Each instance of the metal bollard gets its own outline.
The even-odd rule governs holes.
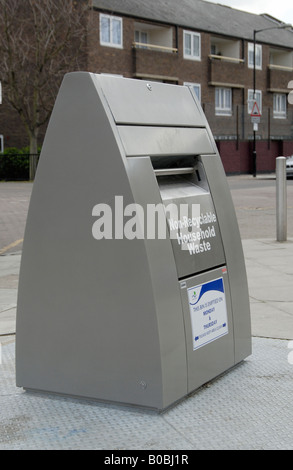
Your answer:
[[[287,194],[286,171],[286,158],[282,156],[276,158],[276,212],[277,234],[277,241],[283,242],[287,240]]]

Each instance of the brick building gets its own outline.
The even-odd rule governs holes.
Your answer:
[[[257,29],[255,70],[256,82],[256,100],[261,116],[256,133],[258,161],[258,171],[273,171],[275,167],[275,158],[279,155],[293,154],[293,106],[288,103],[289,83],[293,78],[293,30],[280,29],[282,23],[267,15],[256,15],[201,0],[147,0],[143,2],[136,0],[90,0],[93,11],[93,21],[98,28],[88,29],[86,67],[89,72],[115,74],[137,79],[154,80],[180,85],[193,85],[200,100],[218,145],[225,169],[227,173],[251,172],[253,128],[250,116],[253,104],[253,81],[254,61],[253,32]]]

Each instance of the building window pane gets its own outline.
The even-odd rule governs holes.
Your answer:
[[[225,88],[217,87],[215,90],[215,111],[216,115],[232,115],[232,89],[230,88]]]
[[[262,47],[258,45],[256,47],[256,59],[255,57],[256,63],[256,68],[261,69],[262,67],[262,53],[261,55]]]
[[[197,57],[199,57],[200,53],[199,48],[199,36],[197,35],[193,35],[193,55]]]
[[[200,60],[201,53],[201,49],[200,34],[186,31],[184,31],[184,58],[195,60]]]
[[[110,16],[111,15],[106,15],[100,14],[100,41],[101,45],[122,48],[122,18]]]
[[[258,69],[262,69],[262,46],[258,44],[256,44],[255,55],[256,56],[255,63],[255,68]],[[248,66],[249,68],[253,68],[254,66],[254,44],[252,43],[248,43]]]
[[[117,45],[120,45],[121,43],[121,21],[114,18],[113,17],[112,24],[112,33],[113,43]]]
[[[281,94],[275,93],[273,97],[273,114],[274,118],[286,118],[286,96],[285,94]]]
[[[148,42],[148,34],[145,32],[141,32],[141,42],[145,44],[149,43]]]
[[[106,43],[110,43],[110,18],[102,16],[100,24],[101,24],[101,42]]]
[[[148,33],[144,31],[135,30],[135,42],[137,43],[144,44],[148,44]],[[141,45],[138,47],[145,49],[147,48],[147,46],[143,46]]]
[[[191,56],[191,34],[185,33],[185,40],[184,55],[187,56]]]

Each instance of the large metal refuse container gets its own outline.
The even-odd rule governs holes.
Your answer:
[[[19,283],[16,334],[16,379],[19,387],[164,410],[196,389],[241,361],[251,354],[251,335],[249,301],[244,257],[234,208],[219,154],[207,121],[192,88],[78,72],[66,75],[61,86],[47,131],[33,188],[25,233]],[[149,220],[154,213],[157,218],[151,227]]]

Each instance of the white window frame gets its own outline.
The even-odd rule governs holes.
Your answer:
[[[2,135],[0,135],[0,153],[3,153],[4,151],[4,136]]]
[[[262,47],[260,44],[256,44],[256,52],[255,50],[256,58],[256,63],[255,68],[258,70],[262,70]],[[248,60],[247,60],[249,69],[250,68],[254,68],[254,43],[248,43]]]
[[[100,43],[102,46],[106,46],[111,47],[122,49],[123,47],[123,21],[121,17],[114,16],[112,15],[100,14]],[[115,42],[113,31],[114,33],[114,22],[119,22],[120,24],[120,35],[119,42]],[[109,36],[109,40],[105,40],[105,38],[103,38],[103,31],[102,24],[105,19],[108,23],[109,30],[108,32]]]
[[[183,33],[183,55],[185,59],[200,61],[201,59],[201,37],[200,33],[184,30]],[[190,36],[190,52],[189,54],[186,50],[186,44],[187,36]],[[194,45],[194,38],[198,38],[198,54],[195,54]]]
[[[255,90],[255,98],[254,95],[254,90],[250,89],[248,91],[248,98],[247,102],[248,106],[248,114],[251,114],[254,102],[256,101],[261,115],[262,113],[262,91],[260,90]]]
[[[189,82],[184,82],[183,84],[184,86],[188,86],[193,88],[195,93],[199,100],[200,103],[201,101],[201,84],[197,83]]]
[[[232,116],[232,88],[224,87],[216,87],[215,90],[215,113],[218,117],[220,115],[223,116]]]
[[[277,119],[286,119],[287,115],[287,95],[284,93],[274,93],[273,98],[273,117]]]

